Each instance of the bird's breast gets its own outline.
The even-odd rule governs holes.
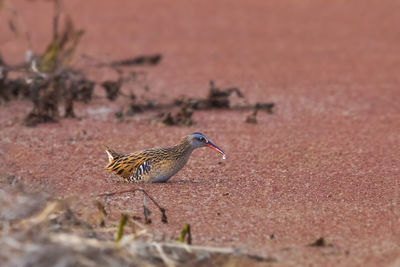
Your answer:
[[[160,160],[159,162],[153,164],[152,168],[148,175],[149,175],[149,180],[152,182],[165,182],[185,166],[190,156],[190,153],[185,153],[185,154],[179,157]]]

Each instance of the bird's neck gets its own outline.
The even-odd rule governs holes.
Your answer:
[[[184,156],[185,155],[189,156],[193,150],[194,150],[190,140],[189,137],[184,137],[179,144],[178,144],[171,148],[174,150],[175,154]]]

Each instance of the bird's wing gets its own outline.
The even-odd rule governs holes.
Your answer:
[[[134,153],[130,154],[124,155],[118,158],[107,166],[106,168],[108,171],[112,171],[124,178],[130,181],[138,180],[142,180],[143,175],[150,171],[151,167],[151,159],[140,153]]]

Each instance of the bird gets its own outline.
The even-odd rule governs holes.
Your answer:
[[[128,182],[133,183],[137,182],[158,183],[166,182],[175,174],[184,167],[193,151],[198,148],[203,147],[209,147],[222,154],[224,160],[226,156],[224,152],[210,141],[204,134],[196,132],[182,138],[180,142],[176,146],[161,148],[153,148],[126,154],[121,154],[108,147],[107,146],[105,151],[108,156],[109,163],[106,167],[106,171],[114,172]]]

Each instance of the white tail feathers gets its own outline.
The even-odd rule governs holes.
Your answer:
[[[106,148],[105,152],[107,153],[110,164],[111,163],[117,158],[120,156],[118,153],[111,149],[107,147]]]
[[[104,151],[107,153],[110,164],[114,159],[114,158],[111,153],[107,150]]]

